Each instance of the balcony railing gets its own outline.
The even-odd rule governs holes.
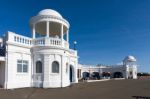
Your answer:
[[[49,37],[47,38],[48,37],[43,37],[34,39],[20,35],[10,32],[8,34],[8,42],[17,44],[18,45],[22,45],[30,47],[35,46],[45,46],[60,47],[69,49],[69,44],[67,41],[63,40],[62,42],[60,38]]]
[[[68,42],[64,40],[62,42],[61,39],[57,38],[51,38],[53,37],[47,38],[43,37],[45,38],[38,38],[33,40],[33,45],[36,46],[47,46],[60,47],[69,48],[69,46]]]
[[[35,43],[32,43],[36,46],[61,46],[61,40],[56,38],[38,38],[32,41]]]

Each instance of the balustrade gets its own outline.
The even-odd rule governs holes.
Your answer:
[[[69,49],[69,43],[67,41],[63,40],[63,42],[60,38],[50,37],[43,37],[34,39],[27,37],[12,33],[10,33],[8,39],[9,37],[8,41],[11,42],[15,43],[16,44],[25,45],[30,47],[35,46],[49,46],[60,47]]]

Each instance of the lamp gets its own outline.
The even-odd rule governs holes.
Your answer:
[[[77,41],[74,41],[74,50],[76,50],[76,47]]]

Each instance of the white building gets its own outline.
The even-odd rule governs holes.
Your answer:
[[[132,78],[136,78],[137,69],[134,63],[137,60],[133,56],[125,57],[123,66],[115,67],[100,66],[95,67],[95,66],[89,68],[83,65],[78,64],[78,60],[77,51],[69,48],[69,22],[62,17],[58,12],[51,9],[46,9],[39,12],[36,16],[32,17],[30,21],[30,25],[32,32],[32,37],[28,37],[21,35],[8,31],[0,40],[0,84],[2,88],[9,89],[15,88],[32,87],[55,88],[60,87],[64,87],[68,86],[72,83],[77,83],[79,78],[83,77],[84,72],[90,72],[88,73],[97,72],[102,75],[103,71],[104,72],[110,73],[119,72],[123,73],[117,77]]]
[[[80,75],[79,78],[85,78],[83,77],[91,78],[95,78],[95,77],[100,79],[101,78],[120,78],[133,79],[137,79],[137,68],[136,59],[132,56],[131,55],[126,57],[125,57],[123,61],[123,64],[121,65],[111,65],[113,66],[99,65],[96,66],[92,65],[83,65],[79,64],[78,68],[79,70],[77,71],[80,71]]]
[[[32,17],[30,21],[30,25],[32,32],[32,38],[21,35],[11,32],[10,31],[6,33],[6,36],[0,39],[1,45],[1,49],[0,54],[1,52],[0,63],[0,85],[5,88],[8,89],[14,88],[31,87],[38,87],[49,88],[64,87],[69,86],[73,81],[73,83],[77,83],[78,82],[77,75],[77,66],[78,64],[77,51],[69,48],[69,22],[62,17],[58,12],[51,9],[47,9],[40,11],[37,16]]]

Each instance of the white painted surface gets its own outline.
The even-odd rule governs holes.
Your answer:
[[[40,15],[47,15],[54,16],[62,18],[61,14],[54,10],[50,9],[45,9],[41,11],[37,14]]]
[[[72,65],[74,71],[73,72],[73,82],[77,83],[78,81],[76,74],[77,76],[77,66],[78,64],[77,51],[69,49],[69,31],[68,33],[69,27],[69,23],[56,11],[50,9],[47,9],[40,11],[37,16],[33,17],[30,22],[32,30],[33,36],[32,38],[21,35],[8,31],[6,38],[9,38],[4,43],[8,44],[6,46],[6,58],[0,58],[1,61],[5,61],[5,83],[3,83],[5,88],[8,89],[14,88],[33,87],[54,88],[61,87],[65,87],[70,85],[71,84],[70,79],[70,65]],[[61,32],[61,37],[60,39],[57,35],[59,34],[56,34],[56,36],[52,37],[49,36],[51,32],[49,30],[51,21],[62,25]],[[26,73],[18,73],[17,70],[17,62],[18,58],[20,60],[27,60],[29,63],[28,68],[28,72]],[[42,22],[46,22],[45,29],[47,30],[42,30],[43,28],[42,29],[41,27],[42,32],[46,32],[46,36],[44,37],[39,37],[37,38],[35,34],[36,34],[37,27],[36,29],[36,23],[40,23]],[[59,64],[59,73],[52,73],[52,62],[56,60]],[[41,74],[36,73],[36,62],[41,60],[42,64],[42,70],[43,70]],[[63,36],[67,31],[67,40],[64,40]],[[68,66],[65,65],[68,64]]]
[[[93,72],[98,72],[102,78],[102,73],[106,72],[109,73],[110,73],[110,78],[113,78],[114,74],[114,73],[118,72],[122,73],[123,78],[130,79],[137,79],[137,67],[136,60],[134,56],[127,56],[123,61],[123,65],[117,65],[109,66],[101,65],[103,66],[88,65],[83,65],[79,64],[78,67],[81,71],[81,79],[83,76],[83,72],[87,72],[90,73],[90,77],[91,76]]]
[[[0,57],[0,61],[5,61],[5,57],[1,56]]]

